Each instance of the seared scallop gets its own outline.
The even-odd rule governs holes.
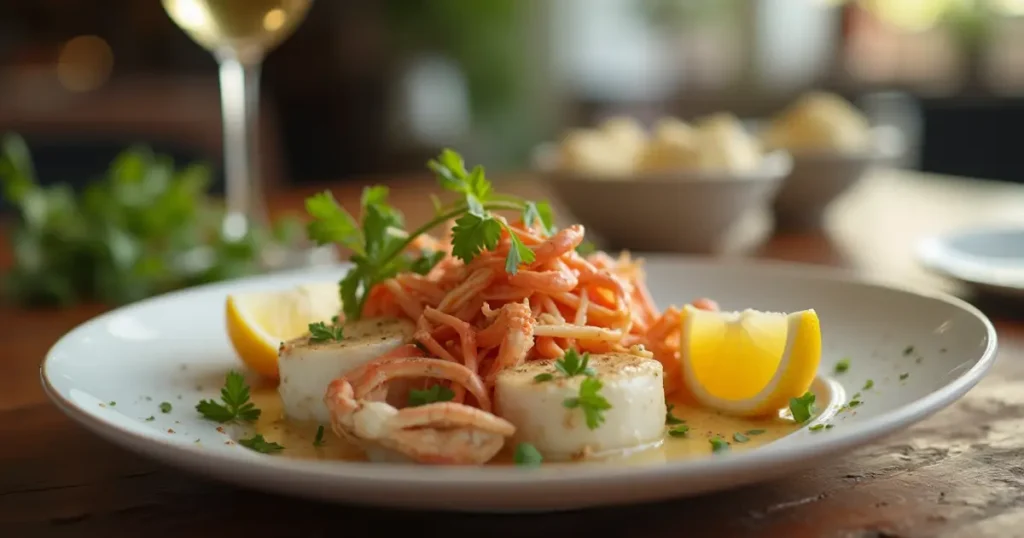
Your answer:
[[[663,439],[666,410],[662,366],[657,360],[625,353],[590,355],[588,371],[569,376],[555,369],[555,360],[533,361],[499,374],[496,381],[495,396],[496,414],[516,426],[514,442],[530,442],[547,460],[567,460],[620,453],[626,450],[656,445]]]
[[[279,355],[280,384],[278,390],[281,397],[285,414],[288,418],[298,420],[314,420],[328,424],[330,417],[323,399],[329,383],[336,378],[376,358],[412,341],[415,325],[407,320],[392,318],[370,318],[344,324],[341,340],[330,339],[316,342],[306,335],[284,343],[281,347]]]

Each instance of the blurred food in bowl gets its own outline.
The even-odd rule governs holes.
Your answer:
[[[866,116],[845,99],[834,94],[816,91],[803,95],[774,118],[760,136],[763,147],[770,149],[786,150],[793,158],[792,170],[775,197],[773,207],[777,228],[791,230],[808,230],[821,227],[827,210],[836,199],[859,181],[872,166],[884,160],[897,157],[902,150],[902,137],[898,130],[881,126],[872,126]]]
[[[757,141],[732,114],[721,113],[688,123],[677,118],[662,117],[647,131],[635,119],[616,117],[594,128],[570,130],[560,143],[541,145],[535,153],[535,169],[546,179],[567,209],[608,247],[650,251],[705,252],[717,250],[740,221],[758,210],[766,210],[782,179],[790,171],[790,159],[785,152],[762,153]]]
[[[740,121],[731,113],[719,113],[698,120],[692,125],[674,117],[664,117],[658,120],[649,134],[635,119],[624,117],[612,117],[595,128],[579,128],[570,130],[559,144],[557,166],[560,171],[589,175],[595,179],[635,177],[648,173],[665,173],[687,171],[748,172],[759,168],[763,155],[757,140],[746,131]]]
[[[810,152],[862,153],[871,148],[871,128],[867,118],[850,103],[841,97],[834,94],[816,91],[805,94],[779,114],[772,122],[761,138],[766,148],[783,149],[795,155]]]

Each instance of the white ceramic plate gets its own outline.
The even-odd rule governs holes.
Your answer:
[[[1024,299],[1024,228],[985,228],[963,231],[947,235],[927,238],[918,245],[917,254],[919,261],[932,271],[990,293]]]
[[[299,283],[337,278],[341,270],[317,270],[268,276],[206,286],[151,299],[105,314],[71,331],[52,348],[41,369],[44,386],[58,406],[77,421],[112,442],[182,468],[258,489],[329,500],[415,508],[485,511],[552,510],[647,501],[723,489],[789,474],[903,428],[954,402],[976,384],[993,363],[997,338],[991,323],[969,304],[940,294],[927,295],[870,284],[831,270],[777,264],[691,260],[675,257],[648,257],[649,287],[661,305],[685,302],[702,295],[715,298],[727,309],[753,308],[788,311],[813,307],[820,315],[825,340],[821,374],[829,375],[837,359],[850,357],[850,371],[818,382],[832,396],[825,413],[831,415],[846,393],[859,392],[866,379],[874,380],[875,388],[862,394],[863,406],[830,418],[835,428],[814,432],[804,429],[757,449],[694,460],[637,466],[563,464],[530,469],[513,467],[463,468],[308,461],[259,454],[224,442],[224,435],[198,416],[193,407],[200,399],[215,398],[226,370],[239,367],[224,331],[223,303],[227,292],[288,287]],[[174,404],[171,413],[161,414],[156,405],[165,400]]]

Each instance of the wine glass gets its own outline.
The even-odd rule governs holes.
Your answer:
[[[304,18],[313,0],[161,0],[170,18],[194,40],[212,53],[218,62],[223,124],[227,211],[222,230],[225,239],[236,240],[245,237],[252,227],[267,227],[268,218],[259,175],[258,146],[259,76],[262,62],[266,54],[290,35]]]

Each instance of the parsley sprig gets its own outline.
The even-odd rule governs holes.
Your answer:
[[[581,355],[576,349],[570,348],[565,353],[561,359],[557,359],[554,365],[556,371],[567,378],[573,377],[577,375],[583,375],[589,377],[596,375],[595,370],[589,366],[589,353],[585,352]],[[533,377],[534,381],[539,383],[554,380],[554,374],[550,373],[541,373]]]
[[[241,445],[251,450],[261,453],[270,454],[282,451],[285,447],[275,442],[268,442],[262,434],[257,434],[251,438],[241,439],[237,442]]]
[[[221,399],[223,404],[215,402],[211,399],[200,401],[196,406],[197,411],[207,419],[222,423],[234,421],[255,421],[261,416],[261,410],[256,408],[254,403],[250,402],[250,388],[246,383],[243,375],[234,371],[227,373],[225,384],[221,391]]]
[[[794,419],[798,423],[803,423],[810,419],[814,410],[815,395],[811,392],[807,392],[798,398],[791,398],[789,406]]]
[[[310,342],[317,343],[331,341],[340,341],[344,339],[343,327],[336,324],[328,325],[324,322],[317,322],[308,325],[310,333]]]
[[[483,251],[496,249],[504,230],[513,244],[506,259],[506,271],[513,275],[521,265],[533,262],[535,255],[508,225],[494,215],[492,211],[508,210],[518,212],[529,225],[540,221],[545,231],[553,232],[553,214],[547,202],[532,202],[511,196],[496,194],[480,165],[467,172],[461,155],[449,149],[427,163],[443,188],[462,195],[453,205],[445,206],[435,203],[435,218],[411,232],[405,231],[403,214],[388,204],[388,189],[382,185],[364,189],[360,204],[361,217],[358,221],[326,191],[306,199],[306,209],[312,220],[307,227],[307,237],[319,244],[337,243],[352,251],[351,260],[354,266],[340,283],[340,292],[346,320],[359,319],[370,290],[377,284],[405,270],[425,274],[444,256],[440,253],[424,253],[416,260],[404,253],[414,239],[455,218],[455,225],[452,231],[452,254],[468,263]]]
[[[597,377],[587,377],[580,385],[578,396],[565,399],[563,402],[563,406],[570,409],[580,408],[583,412],[585,416],[587,427],[592,430],[597,428],[605,422],[604,412],[612,407],[610,403],[599,392],[603,388],[603,384]]]
[[[562,359],[558,359],[555,364],[555,369],[567,377],[572,377],[576,375],[584,375],[590,377],[595,376],[595,371],[589,367],[589,353],[585,352],[581,355],[575,349],[571,348],[567,350]]]

